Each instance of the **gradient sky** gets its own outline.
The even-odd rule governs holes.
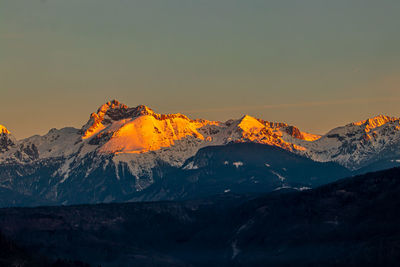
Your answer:
[[[0,0],[0,124],[4,125],[18,138],[45,133],[51,128],[68,126],[81,127],[101,104],[114,98],[130,106],[145,104],[160,113],[184,113],[190,117],[224,120],[248,114],[272,121],[281,121],[296,125],[305,131],[324,133],[331,128],[379,114],[400,116],[400,0],[279,0],[275,1],[237,0]]]

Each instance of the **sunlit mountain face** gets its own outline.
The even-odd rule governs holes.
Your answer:
[[[392,167],[400,165],[400,123],[397,117],[380,116],[336,128],[321,136],[303,132],[296,127],[282,122],[271,122],[246,115],[238,119],[233,119],[223,122],[189,118],[182,114],[159,114],[144,105],[130,107],[115,100],[106,103],[90,116],[88,122],[79,129],[72,128],[52,129],[44,136],[37,135],[17,141],[3,125],[0,130],[0,186],[12,191],[9,195],[20,194],[31,197],[41,203],[58,204],[110,202],[114,201],[171,200],[231,192],[265,192],[285,188],[310,188],[352,174]]]
[[[82,129],[82,140],[88,140],[93,144],[103,144],[99,152],[108,153],[144,153],[174,146],[177,141],[189,139],[199,142],[201,146],[225,144],[229,142],[253,142],[278,146],[289,150],[304,149],[291,142],[291,138],[310,141],[318,139],[320,136],[300,132],[296,127],[281,123],[273,123],[254,118],[247,115],[238,120],[230,120],[224,123],[216,121],[202,120],[192,120],[181,114],[157,114],[151,108],[141,105],[132,109],[114,100],[100,107],[97,112],[92,114],[90,119]]]

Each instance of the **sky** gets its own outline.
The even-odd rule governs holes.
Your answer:
[[[270,121],[286,122],[297,126],[304,131],[322,134],[335,127],[381,114],[400,117],[400,0],[275,0],[142,0],[0,0],[0,123],[6,126],[18,139],[37,134],[46,134],[49,129],[70,126],[80,128],[100,105],[114,98],[130,106],[144,104],[159,113],[182,113],[190,117],[224,121],[247,114]]]

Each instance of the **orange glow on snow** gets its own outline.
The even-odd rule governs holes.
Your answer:
[[[174,141],[182,139],[188,136],[192,136],[199,139],[204,140],[204,137],[197,131],[198,123],[192,123],[188,120],[183,118],[178,118],[163,120],[159,120],[152,116],[147,115],[145,116],[141,116],[127,123],[114,133],[110,141],[103,145],[100,151],[106,153],[112,153],[116,152],[121,153],[139,153],[156,150],[174,145]]]
[[[322,137],[319,135],[314,134],[303,132],[302,131],[303,140],[308,141],[314,141],[319,139]]]
[[[135,108],[130,108],[114,99],[101,106],[96,113],[92,113],[88,122],[82,129],[82,139],[90,142],[93,138],[95,143],[101,142],[101,146],[98,151],[104,153],[143,153],[173,146],[176,141],[190,137],[201,142],[206,142],[215,145],[224,144],[231,141],[238,142],[253,142],[277,146],[289,150],[304,150],[306,149],[293,140],[312,141],[317,140],[320,136],[302,132],[295,127],[282,123],[273,123],[255,118],[247,115],[239,120],[224,123],[199,119],[194,121],[181,114],[158,114],[143,104]]]
[[[10,134],[10,132],[6,129],[7,128],[2,125],[0,125],[0,134]]]
[[[264,144],[272,145],[280,147],[286,149],[292,150],[292,148],[296,150],[306,150],[303,147],[296,145],[290,143],[283,140],[283,133],[277,128],[272,128],[268,122],[265,122],[265,124],[261,123],[261,121],[253,117],[247,115],[242,118],[242,120],[237,126],[243,130],[242,135],[244,140]]]
[[[381,115],[365,120],[353,123],[354,125],[358,126],[365,125],[365,132],[370,132],[370,130],[374,129],[383,125],[389,122],[394,122],[399,119],[398,118],[390,117],[384,115]]]

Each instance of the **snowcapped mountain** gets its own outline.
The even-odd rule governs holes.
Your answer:
[[[216,121],[200,120],[192,120],[181,114],[158,114],[149,108],[141,105],[132,109],[114,100],[101,106],[96,113],[92,113],[89,120],[80,130],[72,128],[53,129],[43,136],[35,136],[16,142],[13,148],[0,155],[1,162],[10,162],[23,163],[52,158],[63,158],[67,159],[58,173],[67,176],[71,165],[90,154],[95,154],[99,157],[111,156],[113,164],[117,165],[123,162],[127,164],[132,174],[139,175],[155,165],[158,159],[172,166],[179,167],[190,157],[194,155],[200,148],[213,145],[222,145],[232,142],[252,142],[271,145],[283,148],[290,151],[304,150],[305,148],[296,144],[296,140],[308,141],[317,139],[319,136],[301,132],[296,127],[281,123],[272,123],[254,118],[247,115],[238,120],[230,120],[224,123]]]
[[[312,141],[320,137],[318,136],[300,132],[298,128],[282,123],[272,123],[253,118],[247,115],[238,120],[232,120],[222,123],[217,121],[199,120],[192,120],[181,114],[172,114],[164,115],[158,114],[149,108],[142,105],[131,109],[115,100],[105,104],[98,109],[97,113],[93,113],[87,124],[82,127],[82,140],[89,140],[89,144],[101,146],[98,152],[117,154],[137,154],[160,150],[167,147],[171,147],[183,140],[192,140],[207,145],[214,145],[225,144],[232,141],[247,141],[273,145],[291,150],[303,149],[290,142],[291,138]]]
[[[335,128],[319,139],[305,145],[307,149],[305,154],[313,160],[326,162],[331,161],[337,162],[346,167],[353,170],[361,168],[380,160],[387,159],[395,162],[400,163],[400,148],[400,119],[398,118],[381,115],[376,117],[346,125],[346,126]]]
[[[76,203],[163,199],[172,196],[185,194],[168,192],[167,186],[159,187],[157,193],[152,189],[154,184],[170,179],[171,175],[182,177],[197,169],[205,168],[196,165],[197,154],[204,148],[239,143],[254,143],[275,147],[289,153],[294,153],[321,162],[336,162],[350,169],[358,169],[386,157],[397,163],[396,158],[399,145],[399,119],[382,116],[337,128],[322,136],[302,132],[297,128],[284,123],[269,122],[246,115],[239,119],[223,122],[198,119],[193,120],[181,114],[159,114],[143,105],[132,108],[114,100],[103,104],[96,112],[91,114],[88,122],[79,129],[71,128],[53,129],[43,136],[35,136],[16,141],[4,127],[0,128],[0,186],[27,195],[37,196],[58,203]],[[268,178],[261,171],[263,179],[270,179],[281,176],[280,170],[270,169]],[[151,190],[151,198],[142,194]],[[282,156],[294,162],[298,159]],[[252,177],[248,172],[240,174],[246,176]],[[285,184],[269,183],[279,187]],[[207,178],[206,171],[200,175]],[[313,186],[308,182],[303,185]],[[307,166],[314,166],[311,162]]]

